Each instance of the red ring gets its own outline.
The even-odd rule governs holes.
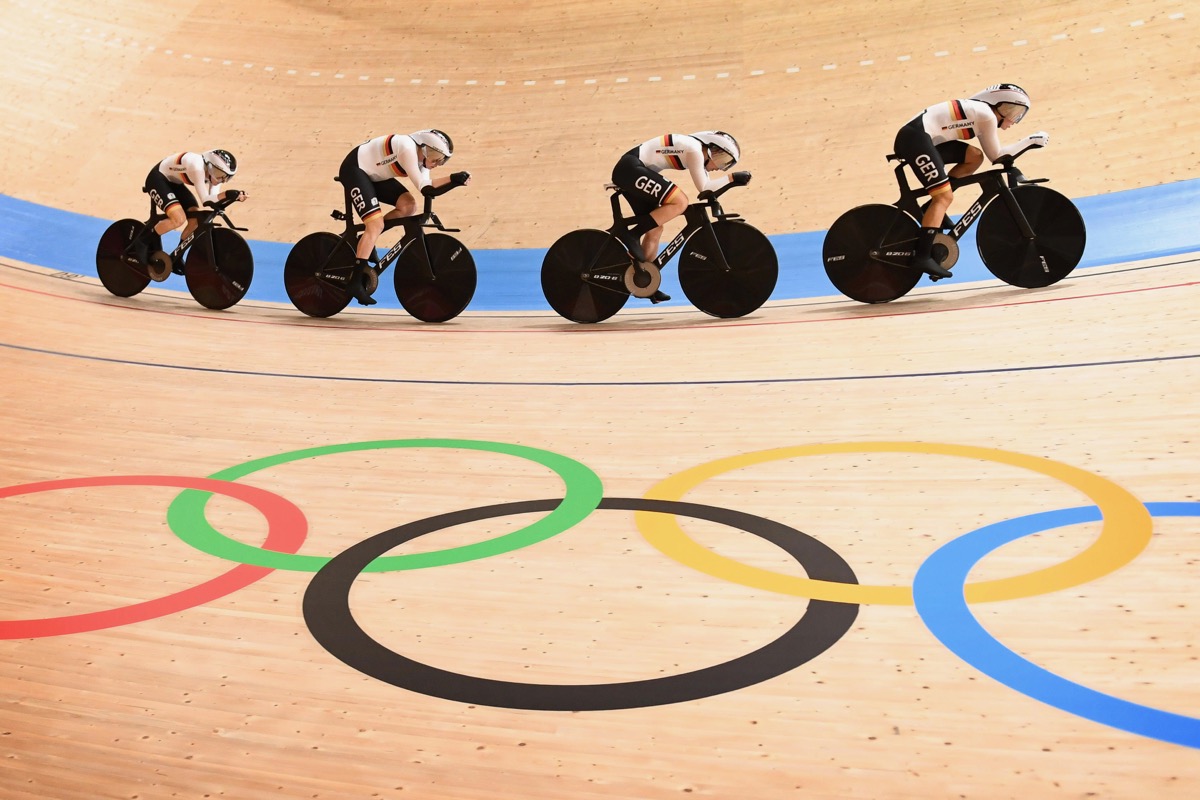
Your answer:
[[[104,486],[162,486],[211,492],[244,501],[262,513],[268,522],[268,533],[263,547],[280,552],[296,553],[307,536],[307,520],[299,508],[279,495],[249,485],[207,478],[171,476],[135,475],[53,480],[0,488],[0,499],[52,490]],[[188,609],[222,597],[247,586],[272,572],[273,568],[238,565],[229,571],[198,585],[164,597],[120,608],[68,616],[26,620],[0,620],[0,639],[36,638],[93,631],[144,621]]]

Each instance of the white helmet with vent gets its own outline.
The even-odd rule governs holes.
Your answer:
[[[423,148],[423,164],[427,169],[440,166],[450,159],[453,154],[453,143],[448,134],[436,129],[428,129],[409,134],[419,148]]]
[[[1002,83],[988,87],[974,95],[970,99],[985,102],[999,113],[1002,118],[1014,124],[1019,123],[1031,107],[1031,102],[1027,93],[1019,86],[1009,83]]]
[[[716,169],[725,171],[733,167],[740,159],[740,148],[735,138],[729,133],[722,131],[703,131],[690,134],[709,148],[709,157]]]

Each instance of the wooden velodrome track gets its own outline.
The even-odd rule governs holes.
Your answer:
[[[1182,257],[1089,269],[1041,291],[989,283],[928,285],[890,306],[863,306],[839,297],[776,300],[740,321],[635,303],[601,326],[570,325],[531,297],[528,312],[468,312],[445,326],[422,325],[399,311],[351,309],[325,322],[264,302],[209,313],[171,283],[123,301],[91,279],[60,279],[70,265],[6,262],[0,270],[0,486],[0,798],[128,798],[1193,797],[1200,777],[1196,578],[1199,574],[1196,259]],[[893,199],[886,154],[896,127],[923,105],[1008,79],[1032,90],[1036,108],[1021,128],[1050,130],[1051,146],[1023,165],[1073,198],[1200,177],[1196,10],[1189,2],[721,2],[391,3],[312,0],[151,4],[1,0],[4,89],[0,193],[109,220],[141,212],[140,180],[154,158],[181,148],[227,147],[237,153],[251,200],[237,210],[255,238],[288,241],[327,222],[333,170],[349,147],[370,135],[435,126],[451,132],[473,184],[443,201],[470,248],[545,248],[563,231],[604,222],[607,173],[621,151],[656,133],[720,127],[736,132],[755,177],[735,209],[770,234],[822,229],[852,204]],[[354,580],[353,549],[314,579],[314,567],[368,539],[392,556],[433,553]],[[504,537],[488,558],[454,549]]]

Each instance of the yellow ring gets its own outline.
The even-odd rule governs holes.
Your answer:
[[[984,602],[1030,597],[1079,585],[1110,573],[1132,561],[1150,542],[1153,521],[1147,509],[1128,491],[1108,480],[1081,469],[1047,459],[995,449],[953,444],[910,442],[859,442],[807,445],[770,449],[726,458],[693,467],[661,481],[644,496],[649,499],[676,501],[704,481],[737,468],[783,459],[826,454],[891,452],[947,455],[1001,463],[1031,470],[1060,480],[1084,493],[1100,510],[1104,521],[1099,536],[1088,548],[1062,563],[1023,575],[969,584],[965,587],[967,601]],[[859,604],[913,605],[912,587],[836,583],[786,575],[747,565],[714,553],[688,537],[672,515],[636,511],[635,520],[643,536],[665,555],[700,572],[753,588],[814,599]]]

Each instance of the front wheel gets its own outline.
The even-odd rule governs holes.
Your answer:
[[[914,253],[920,226],[912,216],[893,206],[878,204],[868,204],[851,209],[837,219],[826,234],[823,246],[823,260],[826,272],[834,286],[845,296],[862,303],[883,303],[897,299],[913,289],[924,273],[910,265]]]
[[[161,249],[161,239],[157,233],[149,232],[135,245],[134,240],[145,227],[145,223],[132,219],[122,219],[112,223],[101,236],[97,247],[96,258],[97,274],[105,288],[113,295],[121,297],[131,297],[143,291],[150,281],[145,263],[150,254]]]
[[[200,241],[193,244],[189,250],[184,263],[184,276],[190,292],[199,304],[209,309],[222,310],[233,306],[245,296],[253,277],[253,256],[248,244],[238,233],[227,228],[213,227]]]
[[[477,283],[477,272],[472,254],[460,241],[446,234],[434,232],[415,239],[402,250],[396,262],[394,280],[397,297],[406,311],[418,320],[433,323],[445,322],[457,316],[466,308],[473,296]]]
[[[1034,235],[1032,239],[1025,237],[1003,197],[992,200],[981,216],[976,235],[978,248],[982,261],[992,274],[1009,284],[1023,288],[1037,288],[1051,285],[1063,279],[1078,265],[1085,248],[1086,230],[1081,214],[1073,203],[1063,195],[1046,187],[1035,185],[1022,185],[1011,190],[1017,205],[1028,221]]]
[[[700,310],[714,317],[725,318],[741,317],[758,309],[769,299],[778,279],[778,262],[775,250],[766,236],[748,224],[731,220],[719,220],[711,224],[712,237],[703,232],[693,235],[684,248],[680,258],[679,281],[686,296]]]
[[[544,295],[552,308],[566,319],[581,323],[595,323],[609,318],[622,308],[630,296],[624,277],[632,262],[630,252],[615,237],[604,231],[593,229],[581,229],[564,234],[548,250],[541,269],[541,282]]]
[[[355,264],[355,251],[342,237],[328,232],[316,232],[303,237],[290,251],[285,263],[284,274],[285,290],[294,306],[308,316],[323,318],[332,316],[343,310],[350,301],[349,287]]]

